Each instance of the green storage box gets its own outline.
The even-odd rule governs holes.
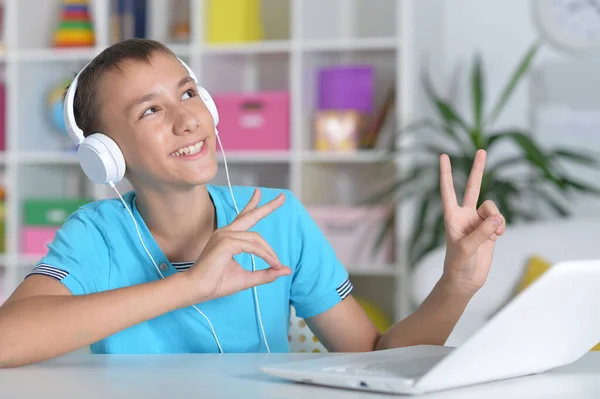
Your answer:
[[[69,215],[75,211],[81,206],[93,200],[85,198],[64,199],[42,198],[36,198],[30,199],[24,201],[24,224],[30,226],[59,226],[63,224]]]

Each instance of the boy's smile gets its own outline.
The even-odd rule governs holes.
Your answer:
[[[205,139],[201,139],[185,145],[181,147],[170,153],[171,156],[177,157],[183,160],[189,160],[196,159],[203,155],[207,153],[208,146],[204,147]]]

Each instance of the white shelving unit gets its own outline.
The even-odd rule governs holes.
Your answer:
[[[312,116],[316,90],[315,72],[322,66],[345,62],[369,63],[375,66],[376,103],[380,102],[388,85],[396,83],[396,103],[389,129],[395,131],[410,118],[414,86],[412,35],[414,20],[414,0],[264,0],[266,38],[263,42],[220,45],[204,44],[204,0],[190,0],[191,39],[189,43],[170,43],[168,32],[169,0],[151,0],[149,7],[149,36],[166,43],[191,66],[208,91],[288,90],[290,94],[290,123],[291,147],[289,151],[232,152],[226,149],[233,184],[252,181],[256,185],[290,188],[307,206],[361,201],[384,178],[394,177],[396,159],[390,159],[393,167],[380,171],[381,151],[361,151],[354,153],[320,153],[312,150]],[[70,143],[53,130],[45,113],[47,93],[51,86],[72,75],[109,44],[109,0],[91,1],[97,43],[94,48],[61,50],[52,48],[51,40],[60,7],[60,0],[5,0],[6,52],[0,60],[6,68],[7,93],[7,152],[0,158],[4,171],[7,196],[7,252],[0,260],[5,269],[2,291],[5,295],[13,290],[40,257],[20,255],[23,200],[30,196],[88,196],[98,199],[114,196],[109,187],[90,185],[81,172],[74,152],[65,149]],[[396,261],[389,265],[346,265],[352,276],[356,294],[379,305],[396,321],[409,312],[406,265],[402,260],[402,245],[399,237]],[[338,173],[352,175],[354,198],[337,198],[325,179],[335,180]],[[215,183],[225,184],[222,167]]]

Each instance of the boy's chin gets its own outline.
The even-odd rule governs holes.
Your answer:
[[[180,179],[184,185],[192,186],[199,186],[207,184],[211,182],[215,178],[217,170],[216,163],[214,166],[200,170],[193,172],[195,173],[190,173],[185,176],[181,176]]]

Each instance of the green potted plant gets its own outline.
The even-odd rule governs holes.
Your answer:
[[[562,202],[571,191],[599,194],[600,190],[585,184],[566,174],[561,166],[561,162],[574,162],[592,167],[598,166],[597,160],[588,153],[566,148],[545,149],[533,137],[530,131],[518,128],[498,130],[494,128],[494,124],[522,80],[526,75],[539,48],[535,42],[525,54],[513,72],[490,112],[486,115],[485,110],[487,104],[483,63],[480,55],[476,54],[473,60],[470,80],[472,121],[459,114],[453,105],[436,92],[426,72],[422,74],[423,88],[438,117],[420,120],[404,128],[401,133],[421,132],[417,143],[401,151],[401,156],[408,152],[417,159],[409,165],[405,176],[376,194],[370,201],[381,202],[414,199],[416,207],[407,249],[409,260],[412,266],[431,250],[443,244],[445,238],[443,214],[439,189],[439,156],[446,152],[451,158],[455,189],[458,197],[463,193],[476,151],[484,148],[489,155],[482,183],[479,204],[487,199],[493,200],[505,217],[507,224],[538,219],[543,216],[525,207],[524,203],[545,204],[560,216],[567,216],[569,212]],[[489,160],[500,144],[509,141],[514,143],[519,150],[517,154],[493,162]],[[382,230],[381,238],[392,225],[391,218]],[[519,170],[511,176],[510,171]]]

